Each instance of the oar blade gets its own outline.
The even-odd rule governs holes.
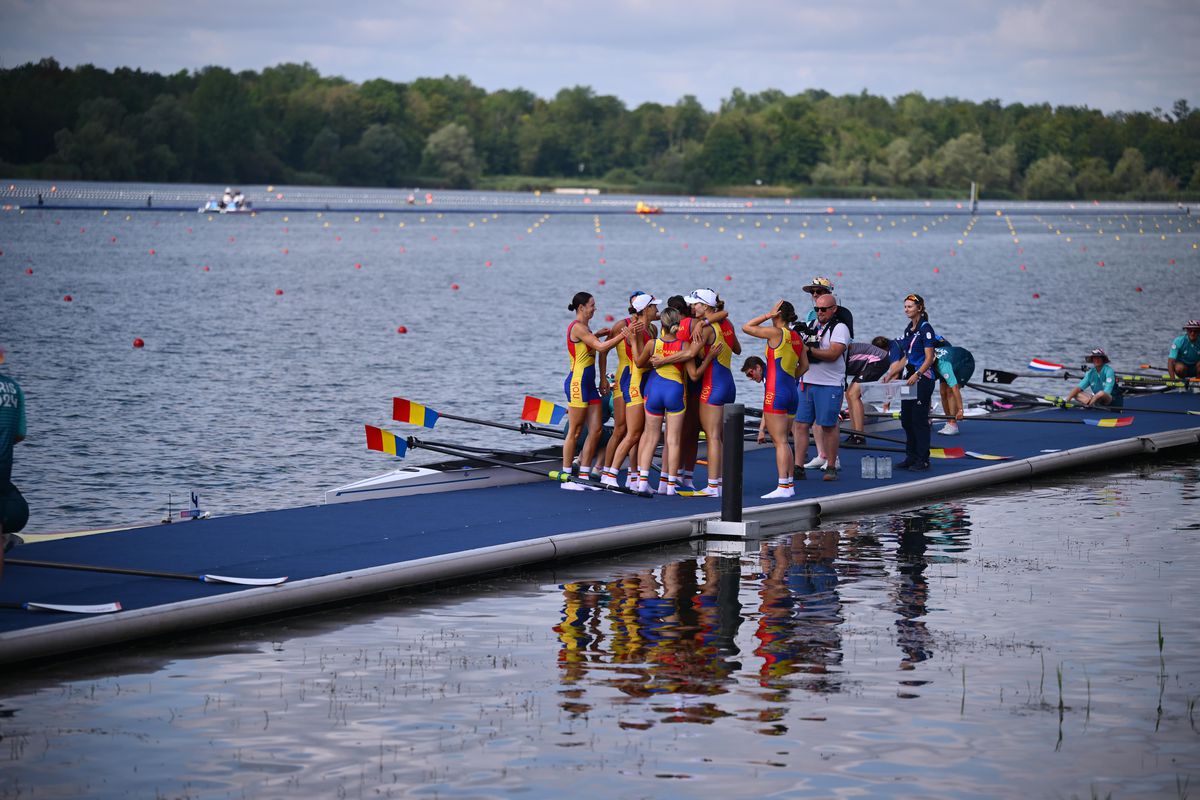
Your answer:
[[[105,614],[118,612],[122,610],[121,604],[117,602],[103,604],[81,605],[43,603],[29,602],[2,604],[7,608],[16,608],[33,611],[44,611],[77,614]]]
[[[989,369],[985,369],[983,373],[983,381],[986,383],[1009,384],[1014,382],[1018,376],[1014,373],[1001,370]]]
[[[523,420],[540,424],[557,425],[567,416],[567,409],[554,403],[532,396],[525,396],[521,416]]]
[[[1131,425],[1135,419],[1132,415],[1127,417],[1104,418],[1098,419],[1085,419],[1081,421],[1086,424],[1098,427],[1103,427],[1107,428],[1116,427],[1123,427]]]
[[[966,455],[972,458],[982,460],[993,461],[1010,460],[1011,456],[998,455],[981,453],[973,451],[965,451]]]
[[[423,405],[398,397],[393,397],[393,419],[400,422],[433,429],[439,417],[437,412]]]
[[[371,425],[365,425],[366,445],[368,450],[382,452],[402,458],[406,455],[407,444],[404,440],[385,430]]]
[[[1064,365],[1036,358],[1032,358],[1029,363],[1029,368],[1033,370],[1044,372],[1052,372],[1066,369]]]
[[[967,453],[963,448],[930,448],[929,453],[931,458],[946,459],[957,459],[966,457]]]
[[[206,574],[199,577],[202,582],[252,586],[272,586],[281,584],[287,581],[288,577],[266,578],[250,578],[234,577]]]

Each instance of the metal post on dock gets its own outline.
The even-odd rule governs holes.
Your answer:
[[[745,412],[742,404],[732,403],[724,406],[722,453],[722,508],[720,520],[705,520],[704,533],[708,534],[732,536],[746,536],[758,532],[758,521],[745,522],[742,517],[743,501],[744,429]]]

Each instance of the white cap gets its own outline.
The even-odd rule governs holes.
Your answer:
[[[716,308],[719,302],[717,294],[714,290],[707,288],[700,288],[695,290],[684,298],[685,303],[689,304],[702,303],[712,308]]]
[[[657,305],[661,302],[657,298],[647,293],[639,293],[630,298],[630,305],[636,312],[640,312],[650,305]]]

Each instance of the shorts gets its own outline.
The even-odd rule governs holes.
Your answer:
[[[1178,361],[1177,360],[1175,365],[1177,369],[1182,368],[1183,376],[1189,378],[1196,378],[1198,375],[1198,364],[1188,364]]]
[[[842,386],[836,386],[805,384],[801,390],[796,418],[797,422],[818,425],[824,427],[834,427],[838,425],[844,390]]]
[[[680,383],[661,377],[657,372],[649,372],[644,395],[645,414],[660,417],[666,414],[678,414],[683,412],[686,407],[684,385]]]
[[[777,381],[773,391],[769,389],[765,392],[763,408],[764,413],[775,414],[785,414],[789,416],[794,416],[797,410],[799,395],[797,383],[790,376],[784,375],[782,380]]]
[[[878,381],[888,370],[891,363],[881,358],[879,361],[867,364],[855,375],[852,381],[854,383],[869,383]]]
[[[644,389],[648,373],[630,369],[627,367],[620,370],[618,377],[618,389],[621,397],[626,406],[639,405],[644,402]],[[635,373],[639,379],[634,380]]]
[[[568,374],[564,381],[564,391],[570,408],[586,408],[590,405],[600,403],[601,399],[596,385],[595,366],[587,366],[579,375],[573,372]]]
[[[22,530],[28,522],[29,514],[29,508],[26,500],[14,484],[8,482],[7,486],[0,487],[0,524],[4,534],[15,534]]]
[[[731,372],[728,368],[714,362],[706,372],[702,380],[699,401],[709,405],[718,406],[733,402],[736,397],[736,389],[734,380]]]

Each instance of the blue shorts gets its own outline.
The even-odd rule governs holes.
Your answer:
[[[718,406],[733,402],[736,397],[736,387],[731,371],[722,365],[714,362],[706,372],[701,383],[700,402],[710,405]]]
[[[645,413],[652,416],[659,416],[682,413],[685,409],[684,385],[680,383],[661,377],[657,372],[651,371],[646,384],[644,397]]]
[[[804,384],[801,389],[796,417],[796,422],[818,425],[824,427],[837,427],[844,391],[842,386],[835,386]]]
[[[564,393],[568,401],[568,407],[575,408],[586,408],[590,405],[600,403],[601,399],[596,385],[595,372],[594,366],[588,366],[578,374],[573,372],[568,374],[564,381]]]

